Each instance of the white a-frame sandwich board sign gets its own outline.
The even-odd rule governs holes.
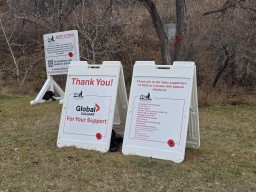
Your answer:
[[[44,42],[45,58],[46,65],[47,79],[37,96],[36,99],[30,102],[31,105],[46,102],[42,98],[47,91],[52,91],[56,90],[61,97],[54,97],[58,100],[62,100],[64,96],[64,92],[56,82],[54,81],[53,76],[56,75],[60,75],[67,74],[69,65],[71,61],[79,61],[80,59],[79,49],[78,34],[77,30],[70,30],[72,31],[67,31],[48,34],[45,34],[43,38]]]
[[[198,110],[197,100],[196,69],[194,62],[175,62],[174,65],[157,65],[153,62],[142,62],[136,62],[134,68],[126,122],[123,146],[122,150],[124,155],[136,155],[161,159],[170,160],[179,163],[183,161],[186,147],[199,148],[200,144]]]
[[[124,132],[125,123],[128,100],[127,100],[123,70],[121,63],[117,61],[106,61],[101,65],[91,65],[84,61],[80,61],[76,62],[71,62],[68,73],[65,95],[63,104],[61,117],[57,142],[58,147],[70,146],[103,152],[109,151],[112,129],[115,122],[116,133]]]

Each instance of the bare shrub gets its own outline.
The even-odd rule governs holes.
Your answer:
[[[160,43],[147,10],[139,1],[109,0],[105,1],[95,0],[57,1],[47,0],[38,1],[28,0],[8,0],[6,5],[0,2],[1,17],[6,34],[17,64],[15,65],[2,30],[0,30],[0,63],[0,71],[2,75],[2,85],[7,86],[25,87],[30,84],[32,90],[40,89],[46,77],[43,44],[43,34],[76,28],[79,32],[81,59],[93,63],[101,63],[105,60],[120,60],[124,67],[127,86],[131,81],[133,65],[138,60],[154,60],[158,64],[162,64]],[[184,45],[182,52],[184,60],[195,61],[197,68],[200,105],[210,105],[240,103],[254,103],[254,98],[250,93],[255,93],[256,70],[255,59],[256,55],[254,51],[256,46],[255,31],[256,18],[255,1],[231,0],[218,0],[214,1],[206,0],[198,0],[196,1],[186,1],[185,20],[185,33],[181,41]],[[155,0],[156,6],[164,23],[175,22],[175,0]],[[173,42],[169,42],[172,54],[174,51]],[[60,83],[64,86],[65,79],[60,77]]]

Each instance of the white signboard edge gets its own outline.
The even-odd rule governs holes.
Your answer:
[[[193,85],[191,101],[190,113],[189,122],[188,133],[187,138],[187,142],[186,147],[189,148],[196,148],[196,149],[200,148],[200,137],[199,118],[198,103],[197,86],[197,82],[196,67],[195,62],[190,62],[176,61],[172,64],[174,65],[181,66],[181,65],[186,66],[195,66],[194,73]]]

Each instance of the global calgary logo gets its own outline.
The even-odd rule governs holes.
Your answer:
[[[96,115],[94,114],[100,111],[101,108],[96,102],[94,107],[85,106],[87,107],[83,106],[79,106],[81,105],[76,106],[76,111],[81,112],[81,115],[92,116]]]

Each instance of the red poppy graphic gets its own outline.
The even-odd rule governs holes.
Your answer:
[[[73,53],[71,52],[68,53],[69,57],[73,58],[71,57],[73,57]]]
[[[175,144],[174,140],[171,139],[167,141],[167,143],[169,146],[170,147],[174,147],[175,145]]]
[[[100,139],[101,141],[102,135],[101,133],[97,133],[96,136],[96,137],[99,141]]]

